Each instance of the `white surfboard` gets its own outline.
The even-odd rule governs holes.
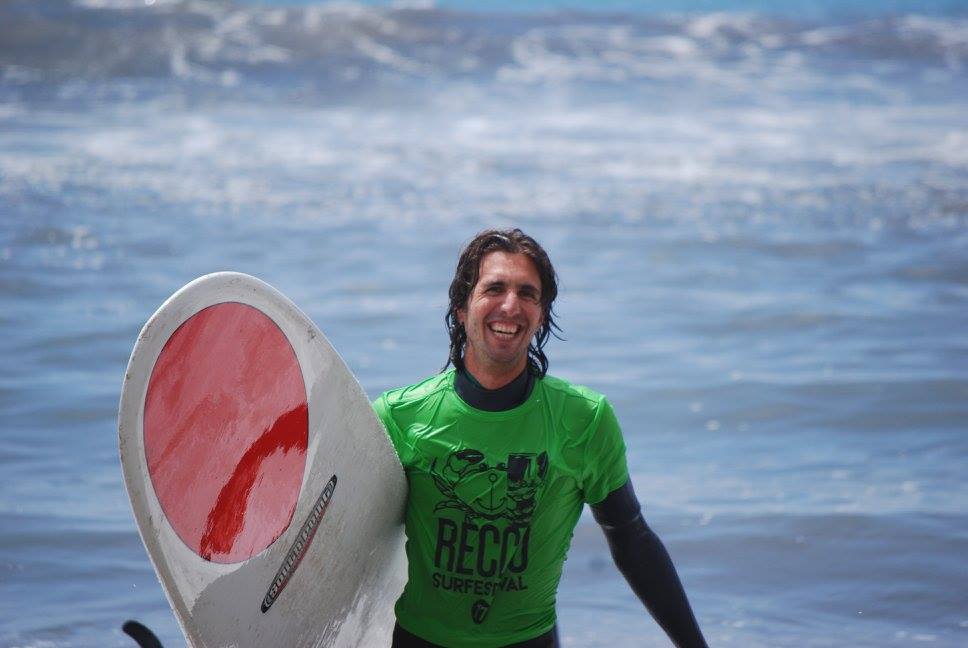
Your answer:
[[[313,322],[278,291],[251,276],[226,272],[202,276],[172,295],[146,323],[133,349],[123,384],[119,416],[119,446],[125,481],[140,534],[175,615],[189,643],[194,646],[388,646],[393,624],[392,607],[406,580],[402,524],[407,485],[401,466],[359,383]]]

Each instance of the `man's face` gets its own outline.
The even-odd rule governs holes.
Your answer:
[[[496,251],[485,255],[481,263],[479,278],[468,299],[466,307],[457,312],[459,321],[464,325],[467,336],[464,360],[468,370],[487,387],[486,383],[497,379],[512,378],[522,371],[526,363],[528,345],[543,320],[541,301],[541,282],[535,265],[525,254]]]

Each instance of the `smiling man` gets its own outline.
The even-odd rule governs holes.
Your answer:
[[[449,292],[450,304],[446,319],[450,340],[449,364],[454,368],[419,383],[383,394],[374,404],[405,469],[410,487],[406,518],[408,582],[395,608],[394,648],[428,647],[557,647],[555,600],[564,560],[583,505],[587,502],[605,533],[615,560],[628,582],[676,646],[703,647],[705,643],[668,553],[643,519],[628,476],[622,434],[608,400],[593,391],[547,375],[548,361],[543,348],[554,328],[552,305],[557,295],[557,277],[547,254],[535,240],[516,229],[480,232],[461,253]]]

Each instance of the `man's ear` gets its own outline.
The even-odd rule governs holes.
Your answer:
[[[466,315],[466,309],[457,309],[456,314],[458,323],[463,327],[465,325]]]

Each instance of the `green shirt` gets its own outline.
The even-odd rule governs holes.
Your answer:
[[[600,394],[549,376],[537,380],[526,402],[508,411],[486,412],[469,407],[454,391],[452,370],[412,386],[384,393],[374,404],[405,469],[410,487],[406,516],[408,582],[395,608],[397,620],[405,630],[443,646],[501,646],[540,636],[555,624],[555,597],[566,553],[584,503],[597,503],[628,480],[622,434],[610,404]]]

